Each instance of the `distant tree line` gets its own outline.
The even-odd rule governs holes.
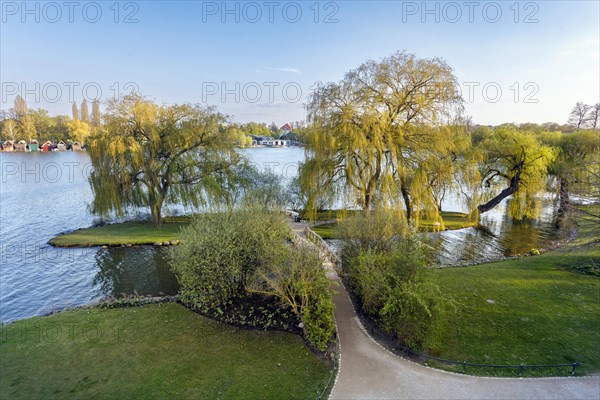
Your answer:
[[[49,116],[48,111],[43,109],[30,109],[22,96],[16,95],[13,107],[0,113],[0,140],[36,140],[41,143],[48,140],[53,142],[64,141],[77,141],[83,144],[89,136],[100,129],[102,125],[102,118],[99,101],[93,101],[91,114],[89,113],[87,100],[83,100],[79,108],[75,102],[72,106],[72,117],[65,115]]]

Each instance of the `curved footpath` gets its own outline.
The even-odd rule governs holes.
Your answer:
[[[338,374],[329,399],[496,399],[600,399],[600,376],[553,378],[492,378],[468,376],[434,369],[401,358],[384,349],[366,333],[356,314],[347,292],[336,273],[329,267],[328,276],[339,284],[334,295],[335,315],[338,328],[338,338],[340,346],[340,361]],[[292,228],[300,237],[304,238],[305,223],[292,223]]]

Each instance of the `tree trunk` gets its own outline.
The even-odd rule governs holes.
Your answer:
[[[568,212],[570,204],[568,180],[564,177],[560,176],[559,179],[559,206],[556,219],[555,226],[558,230],[562,227],[564,219]]]
[[[363,209],[368,210],[372,201],[373,193],[375,190],[381,174],[381,155],[378,153],[376,160],[377,164],[374,174],[370,178],[365,191]]]
[[[366,192],[363,198],[363,210],[368,210],[370,206],[371,198],[371,194],[368,192]]]
[[[406,209],[406,215],[407,223],[410,223],[412,216],[411,203],[410,196],[409,192],[404,185],[403,183],[402,185],[401,192],[402,194]]]
[[[559,215],[566,213],[570,204],[568,180],[564,177],[560,176],[559,179],[559,207],[558,211]]]
[[[150,196],[150,205],[152,216],[152,220],[155,225],[160,227],[162,224],[162,219],[161,214],[164,197],[161,193],[157,195]]]
[[[156,204],[156,203],[151,205],[152,219],[152,220],[155,225],[160,227],[162,224],[161,211],[161,207]]]
[[[502,191],[496,196],[486,203],[478,206],[477,208],[480,214],[482,214],[494,208],[503,200],[516,192],[519,186],[520,176],[520,171],[511,179],[510,186]]]

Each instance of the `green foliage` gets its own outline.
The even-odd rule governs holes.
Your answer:
[[[67,123],[69,135],[71,137],[81,144],[84,144],[87,140],[91,133],[91,129],[90,125],[82,120],[72,120]]]
[[[285,245],[284,239],[291,237],[290,230],[282,214],[252,209],[198,215],[190,225],[182,230],[181,235],[182,244],[172,251],[170,264],[178,279],[183,300],[200,310],[215,309],[225,307],[235,299],[246,295],[248,285],[257,269],[272,264],[279,256]]]
[[[287,313],[288,309],[303,325],[303,332],[308,341],[316,348],[322,351],[326,350],[335,330],[333,318],[333,304],[329,287],[330,283],[323,272],[321,259],[310,249],[293,247],[285,241],[293,236],[283,214],[255,207],[227,212],[199,215],[181,234],[182,244],[172,251],[170,264],[180,284],[180,294],[183,302],[204,313],[214,316],[220,320],[244,326],[291,329],[293,319]],[[283,307],[273,307],[271,299],[276,299]],[[266,303],[266,307],[248,305]]]
[[[407,230],[407,225],[398,214],[398,211],[390,210],[374,210],[371,212],[363,212],[355,215],[339,224],[338,231],[338,237],[345,241],[342,251],[342,260],[345,263],[354,258],[360,253],[368,251],[372,251],[378,253],[390,253],[397,238],[402,237]]]
[[[231,166],[239,163],[240,157],[233,149],[233,142],[223,127],[226,117],[212,108],[204,108],[187,104],[168,106],[161,106],[136,94],[110,102],[106,111],[104,128],[90,140],[89,151],[93,167],[89,180],[94,194],[92,211],[100,215],[106,215],[112,212],[122,216],[132,207],[150,207],[154,224],[161,224],[161,211],[164,203],[179,204],[193,208],[216,203],[221,198],[222,184],[230,174]]]
[[[250,291],[276,297],[288,307],[302,320],[304,334],[308,341],[316,348],[321,351],[325,351],[335,332],[335,324],[333,316],[333,303],[330,288],[331,283],[326,276],[322,266],[322,260],[313,248],[301,246],[303,247],[289,247],[285,249],[280,260],[259,270],[258,279]]]
[[[227,177],[221,181],[221,201],[230,209],[242,206],[248,206],[252,207],[259,205],[266,210],[283,210],[288,202],[288,196],[281,182],[281,177],[269,171],[261,171],[251,163],[244,160],[231,167],[231,172]]]
[[[402,344],[417,350],[425,349],[429,351],[438,347],[440,334],[446,322],[446,313],[453,303],[451,299],[443,295],[437,286],[429,282],[426,268],[427,256],[425,248],[417,236],[406,229],[398,218],[392,218],[391,212],[381,212],[359,215],[339,224],[345,240],[342,252],[343,266],[351,287],[359,299],[363,311],[380,321],[384,329],[393,334]]]
[[[550,173],[558,177],[561,184],[567,187],[564,189],[590,197],[600,198],[600,135],[596,132],[588,130],[580,130],[580,131],[568,134],[563,134],[559,132],[544,132],[539,135],[540,141],[548,146],[552,146],[558,150],[558,154],[549,167]]]
[[[383,307],[380,311],[381,320],[385,328],[390,332],[394,333],[399,340],[407,347],[418,350],[426,350],[430,352],[437,352],[441,343],[441,335],[448,323],[446,315],[448,308],[454,304],[441,290],[439,286],[422,278],[399,282],[390,292]]]
[[[393,206],[400,202],[404,204],[407,219],[411,218],[412,212],[437,203],[452,174],[452,154],[463,141],[456,137],[462,135],[461,129],[448,123],[461,109],[462,100],[458,94],[458,83],[450,67],[441,58],[421,59],[410,53],[398,52],[379,61],[368,61],[346,74],[341,82],[321,85],[314,91],[307,107],[310,127],[307,139],[308,159],[303,168],[303,187],[308,190],[319,182],[319,192],[309,193],[311,198],[307,208],[316,208],[313,198],[322,194],[335,195],[340,194],[351,199],[352,203],[364,209]]]
[[[486,203],[478,206],[479,212],[487,212],[509,196],[513,196],[509,210],[511,217],[516,219],[535,218],[539,212],[539,199],[537,195],[545,186],[550,166],[556,156],[556,149],[542,144],[534,133],[520,131],[512,127],[501,127],[494,130],[493,134],[487,136],[480,144],[484,156],[481,168],[481,174],[484,188],[492,198]],[[496,188],[504,188],[500,193],[496,193]]]

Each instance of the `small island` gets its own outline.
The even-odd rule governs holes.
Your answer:
[[[151,222],[147,221],[126,222],[94,227],[79,229],[66,234],[59,235],[51,239],[48,243],[53,246],[60,247],[81,247],[104,246],[149,245],[156,245],[160,244],[175,245],[177,242],[177,236],[181,228],[189,223],[189,220],[185,222],[165,222],[161,226],[157,226]]]

